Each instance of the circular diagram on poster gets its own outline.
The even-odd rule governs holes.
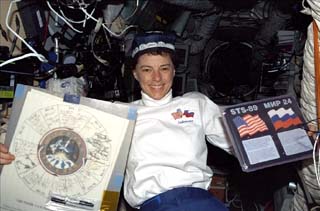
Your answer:
[[[73,106],[64,104],[57,104],[59,105],[48,106],[26,114],[26,117],[16,130],[14,139],[18,139],[15,143],[14,148],[14,152],[16,156],[15,165],[16,170],[19,177],[30,190],[42,195],[46,195],[50,192],[70,196],[83,195],[101,184],[109,169],[112,153],[111,141],[107,134],[107,130],[98,119],[95,114],[90,112],[82,107]]]
[[[86,145],[79,134],[68,128],[58,128],[48,132],[43,138],[40,142],[38,149],[38,156],[40,163],[45,170],[51,174],[56,175],[68,175],[73,173],[79,170],[85,164],[87,152],[86,151]]]

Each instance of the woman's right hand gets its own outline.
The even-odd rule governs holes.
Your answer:
[[[8,149],[5,145],[0,143],[0,165],[9,164],[15,159],[15,156],[10,153],[9,153]]]

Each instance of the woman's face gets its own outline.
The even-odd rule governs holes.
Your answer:
[[[154,55],[147,53],[142,55],[138,59],[137,64],[133,72],[135,78],[139,83],[142,90],[145,93],[150,97],[156,100],[160,100],[162,98],[168,93],[172,86],[173,80],[175,73],[174,65],[170,56],[167,52],[160,55]]]

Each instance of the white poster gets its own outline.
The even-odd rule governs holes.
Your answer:
[[[79,104],[66,103],[60,98],[31,88],[27,93],[11,142],[10,151],[17,157],[12,164],[4,166],[1,175],[1,197],[0,204],[1,210],[20,211],[30,210],[35,211],[45,210],[46,203],[52,201],[73,206],[80,210],[99,210],[104,190],[107,186],[130,120]]]

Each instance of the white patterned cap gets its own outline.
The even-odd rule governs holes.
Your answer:
[[[174,52],[175,51],[175,47],[174,45],[176,37],[173,33],[168,33],[157,31],[153,31],[151,32],[146,32],[142,34],[137,34],[133,41],[132,46],[132,58],[134,58],[145,53],[158,49],[162,49],[170,52],[170,51]]]

